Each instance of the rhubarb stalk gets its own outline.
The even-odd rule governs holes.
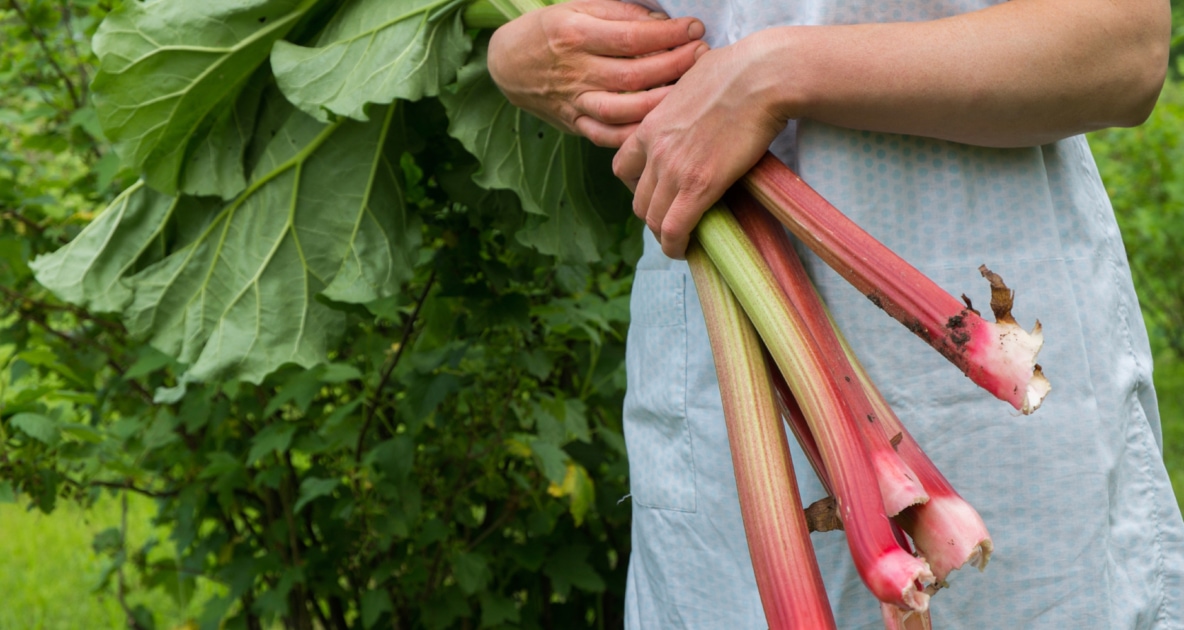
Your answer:
[[[1023,330],[1010,314],[1013,295],[999,277],[983,267],[979,269],[992,285],[991,306],[997,322],[987,322],[968,304],[956,299],[850,220],[771,154],[766,154],[742,180],[742,185],[784,225],[823,260],[872,301],[934,347],[977,384],[1027,415],[1038,408],[1051,387],[1035,360],[1043,342],[1039,321],[1030,333]]]
[[[893,536],[864,441],[847,406],[798,313],[792,309],[752,245],[727,209],[717,205],[703,216],[696,230],[697,239],[725,278],[767,346],[804,413],[831,481],[854,564],[865,584],[879,600],[907,609],[922,611],[927,608],[928,594],[916,585],[933,581],[927,563],[903,550]]]
[[[890,476],[896,468],[877,465],[877,474],[888,512],[902,524],[928,562],[938,583],[943,583],[949,573],[968,563],[983,570],[994,547],[980,515],[954,489],[912,437],[870,379],[826,310],[780,225],[743,190],[734,190],[728,197],[729,206],[795,308],[801,312],[841,387],[857,389],[858,393],[847,392],[857,418],[867,418],[868,422],[857,423],[867,440],[884,446],[891,444],[886,450],[899,459],[913,481],[917,479],[933,506],[920,505],[898,512],[891,510],[893,492],[900,492],[901,485]],[[800,430],[794,429],[801,444]],[[881,458],[887,456],[881,448]]]
[[[770,630],[797,628],[836,628],[809,535],[782,423],[775,409],[773,393],[761,343],[748,319],[717,270],[698,245],[692,244],[686,253],[702,306],[718,375],[741,510],[758,589]]]
[[[943,585],[949,573],[969,564],[981,570],[985,569],[993,549],[993,544],[984,522],[976,510],[956,492],[950,483],[925,453],[887,403],[868,375],[841,333],[836,329],[836,333],[856,372],[857,376],[883,421],[884,427],[895,437],[897,450],[901,457],[917,475],[931,499],[923,505],[914,506],[900,513],[896,519],[913,540],[918,550],[929,562],[938,586]]]
[[[878,413],[861,386],[832,326],[829,316],[781,225],[745,191],[738,189],[727,196],[726,202],[739,224],[762,258],[792,308],[800,314],[803,322],[831,376],[837,384],[854,417],[858,419],[857,425],[867,445],[887,514],[893,517],[908,506],[925,502],[929,498],[914,474],[896,452],[884,429]]]

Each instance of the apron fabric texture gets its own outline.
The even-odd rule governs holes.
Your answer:
[[[1084,136],[1038,147],[989,149],[918,137],[845,130],[806,121],[791,125],[772,149],[836,206],[952,294],[966,294],[986,313],[990,290],[976,268],[985,263],[1016,291],[1014,316],[1027,329],[1039,318],[1046,334],[1040,361],[1054,388],[1042,408],[1026,417],[979,389],[950,364],[807,252],[803,258],[830,308],[895,411],[963,497],[980,510],[997,549],[984,573],[965,567],[930,602],[935,627],[945,629],[1184,629],[1184,525],[1163,464],[1160,425],[1151,377],[1152,359],[1118,228]],[[624,426],[630,461],[633,541],[626,601],[627,629],[766,629],[742,525],[714,366],[695,287],[684,262],[666,259],[648,231],[632,294]],[[983,8],[984,0],[804,0],[773,3],[730,0],[656,0],[642,3],[675,16],[694,15],[705,22],[707,42],[717,48],[769,26],[929,20]],[[857,577],[841,531],[812,535],[838,625],[842,629],[882,628],[877,603]],[[791,444],[804,504],[825,495],[796,444]]]

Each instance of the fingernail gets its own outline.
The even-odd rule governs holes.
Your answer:
[[[705,34],[705,27],[702,22],[696,20],[691,22],[688,28],[688,34],[691,39],[699,39]]]
[[[649,17],[660,20],[668,19],[670,17],[666,13],[658,11],[653,11],[649,13]]]
[[[700,45],[696,47],[694,54],[694,58],[696,61],[703,55],[711,49],[706,43],[700,43]]]

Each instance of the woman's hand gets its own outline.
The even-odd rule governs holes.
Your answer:
[[[634,191],[634,214],[643,219],[662,245],[663,253],[672,258],[683,258],[690,234],[704,212],[763,155],[776,135],[785,128],[787,121],[773,106],[771,89],[776,79],[788,80],[785,66],[761,61],[762,52],[759,37],[705,53],[620,148],[614,160],[614,173]]]
[[[513,104],[566,131],[582,135],[602,146],[619,147],[669,91],[667,85],[679,79],[695,62],[696,57],[706,51],[707,45],[697,40],[704,34],[704,24],[693,18],[672,19],[639,6],[614,0],[573,0],[527,13],[496,30],[489,44],[489,70],[495,82]]]

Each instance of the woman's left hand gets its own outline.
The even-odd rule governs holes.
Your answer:
[[[777,76],[784,80],[787,73],[762,66],[759,38],[751,37],[730,46],[706,52],[678,82],[661,103],[648,114],[632,136],[620,148],[613,161],[614,173],[634,191],[633,213],[644,220],[670,258],[683,258],[690,234],[705,211],[763,155],[776,135],[785,128],[788,118],[773,110],[772,85]]]

